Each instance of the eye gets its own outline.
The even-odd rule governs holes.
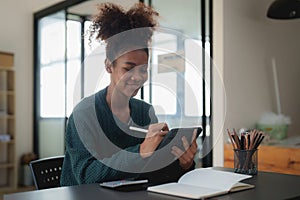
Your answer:
[[[133,69],[130,67],[124,67],[123,69],[127,72],[131,71]]]
[[[142,68],[141,67],[140,72],[145,73],[149,70],[146,68]]]
[[[146,65],[144,65],[140,67],[140,72],[144,73],[148,72],[148,66]]]

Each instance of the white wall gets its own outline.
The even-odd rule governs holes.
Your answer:
[[[299,90],[300,80],[298,77],[300,73],[300,41],[299,37],[300,33],[300,19],[292,20],[273,20],[266,17],[266,13],[269,6],[274,0],[214,0],[213,46],[214,50],[214,60],[215,66],[223,77],[216,81],[224,80],[225,92],[225,99],[223,96],[220,83],[214,82],[213,95],[213,123],[223,129],[223,133],[214,130],[214,165],[222,165],[223,161],[223,138],[225,133],[225,129],[240,128],[254,128],[261,116],[263,112],[268,111],[276,112],[276,106],[272,73],[271,59],[275,58],[277,65],[278,75],[280,87],[280,95],[283,114],[290,116],[293,121],[289,128],[289,136],[300,135],[300,95]],[[222,122],[225,113],[225,122],[223,128]]]
[[[0,0],[0,25],[1,29],[0,34],[0,50],[15,53],[16,85],[16,145],[17,147],[16,152],[18,161],[22,153],[32,152],[33,148],[33,13],[63,0],[28,0],[24,1],[16,0]]]
[[[213,137],[213,166],[222,166],[224,159],[224,152],[223,154],[224,146],[224,132],[223,134],[225,118],[226,110],[226,100],[224,82],[224,20],[224,0],[214,0],[213,3],[213,66],[212,70],[213,76],[213,86],[212,90],[213,94],[212,95],[213,99],[212,106],[212,115],[213,131],[212,129]]]
[[[227,106],[227,110],[225,124],[225,128],[254,128],[256,123],[264,111],[271,111],[276,112],[272,71],[271,64],[271,58],[274,57],[277,62],[278,75],[280,87],[280,93],[282,104],[282,112],[292,118],[293,123],[290,127],[289,135],[300,134],[300,109],[299,105],[300,99],[299,89],[297,88],[300,84],[300,79],[297,77],[300,72],[300,42],[299,38],[300,32],[300,20],[273,20],[266,17],[267,8],[274,0],[226,0],[224,3],[224,76],[226,92]]]
[[[292,123],[289,127],[288,136],[300,136],[300,94],[299,90],[300,82],[299,76],[300,72],[300,19],[295,20],[291,20],[287,21],[279,20],[269,20],[266,22],[267,32],[266,38],[267,42],[267,66],[270,71],[271,63],[270,59],[273,57],[276,59],[276,64],[278,72],[279,84],[282,112],[287,115],[291,117]],[[272,106],[274,112],[276,109],[276,105],[274,100]],[[274,90],[272,94],[274,98]]]

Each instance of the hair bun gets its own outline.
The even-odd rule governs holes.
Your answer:
[[[126,12],[121,6],[111,3],[103,3],[98,5],[98,13],[92,17],[92,23],[90,27],[90,34],[91,32],[90,39],[94,35],[96,35],[96,39],[105,41],[109,38],[119,33],[129,30],[137,28],[150,27],[154,27],[158,24],[155,18],[159,14],[151,8],[142,3],[137,3],[133,6]]]

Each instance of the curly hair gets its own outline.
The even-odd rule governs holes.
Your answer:
[[[90,34],[89,41],[95,35],[96,40],[105,41],[107,45],[106,48],[106,56],[110,61],[114,61],[117,57],[127,49],[140,47],[145,50],[148,55],[148,46],[152,36],[153,30],[158,24],[156,18],[160,15],[156,11],[142,3],[136,3],[127,11],[120,6],[112,3],[103,3],[98,5],[98,13],[92,17],[92,23],[89,29]]]

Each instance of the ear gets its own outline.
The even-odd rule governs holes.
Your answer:
[[[110,61],[106,58],[105,61],[105,66],[106,70],[108,73],[112,73],[111,66],[112,68],[112,65]]]

